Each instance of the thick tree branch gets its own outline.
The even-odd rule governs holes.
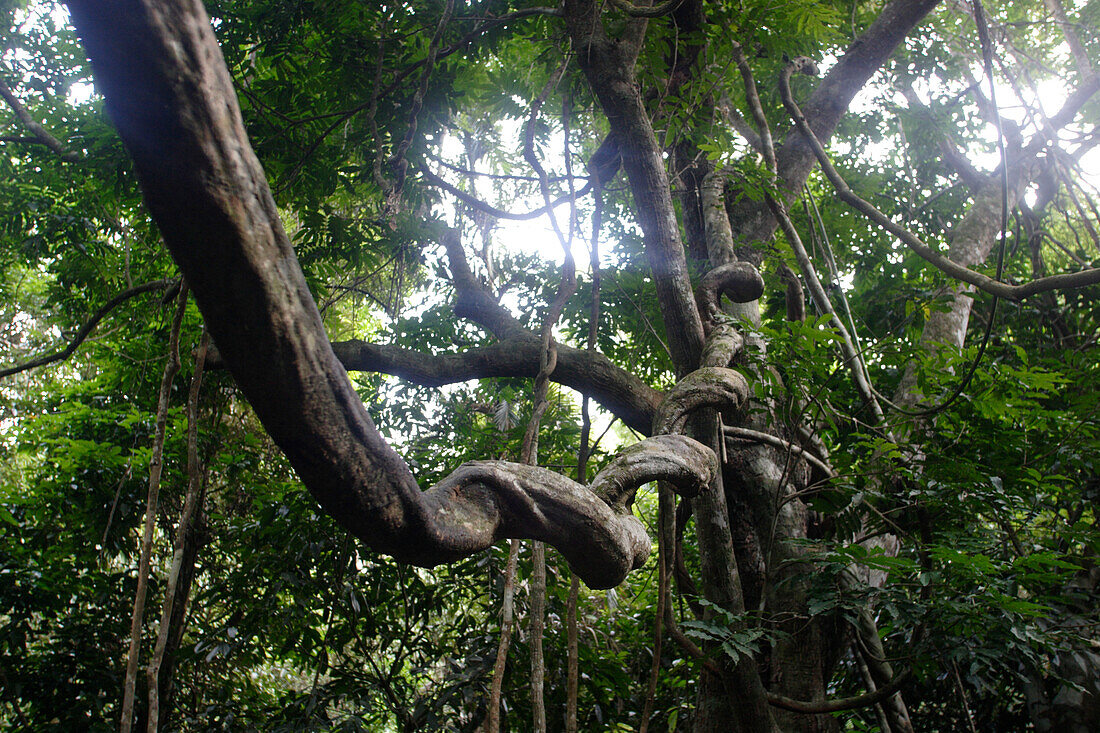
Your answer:
[[[534,538],[556,546],[584,581],[594,587],[613,587],[648,556],[651,544],[639,519],[612,507],[583,485],[544,469],[503,462],[477,462],[465,465],[428,491],[421,491],[406,464],[379,434],[329,345],[319,315],[283,227],[263,171],[248,142],[233,87],[205,11],[198,0],[72,0],[69,10],[92,60],[98,85],[133,160],[149,207],[188,283],[224,360],[267,431],[324,509],[369,546],[408,562],[429,567],[470,555],[503,538]],[[667,472],[631,480],[677,480],[683,469]],[[654,470],[664,471],[668,462],[657,461]]]
[[[532,338],[506,341],[453,354],[433,355],[389,345],[380,345],[362,341],[337,342],[332,345],[337,357],[348,371],[380,372],[397,376],[423,386],[436,386],[489,377],[535,377],[539,367],[539,342]],[[601,354],[558,345],[557,365],[550,375],[551,380],[591,396],[633,429],[645,435],[649,434],[653,414],[663,395],[633,375],[616,366]]]
[[[130,288],[115,296],[96,311],[92,316],[75,334],[67,346],[59,351],[33,359],[27,362],[0,370],[1,378],[66,359],[74,353],[80,345],[91,334],[102,319],[121,304],[139,295],[149,292],[168,289],[179,284],[179,279],[163,279],[150,282]]]
[[[671,389],[655,415],[653,429],[654,435],[682,433],[691,413],[706,408],[736,411],[746,402],[750,394],[748,382],[740,373],[731,369],[718,367],[705,367],[696,370],[681,380]]]
[[[674,364],[678,373],[683,374],[698,364],[704,341],[702,326],[691,290],[684,252],[662,152],[654,132],[633,72],[634,57],[630,49],[606,37],[599,15],[599,5],[592,0],[565,0],[566,25],[576,51],[578,61],[608,120],[612,133],[616,139],[634,199],[636,216],[643,231],[647,258],[654,280]]]
[[[720,295],[726,295],[733,303],[747,303],[760,299],[764,290],[764,282],[757,269],[747,262],[731,262],[711,269],[706,273],[696,288],[695,295],[705,328],[709,329],[720,312]]]

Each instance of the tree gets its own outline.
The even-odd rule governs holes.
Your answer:
[[[187,288],[237,389],[309,493],[349,536],[403,564],[468,568],[503,538],[533,539],[530,654],[536,681],[526,699],[538,730],[552,724],[542,693],[543,541],[592,589],[616,588],[636,569],[656,569],[642,608],[654,632],[646,690],[621,720],[673,729],[684,716],[696,730],[837,730],[841,713],[887,730],[1020,725],[1094,726],[1099,659],[1087,647],[1095,612],[1095,368],[1097,211],[1082,160],[1097,144],[1095,7],[1044,3],[945,5],[929,0],[718,4],[673,0],[652,6],[571,0],[554,7],[488,1],[459,9],[452,0],[366,8],[357,3],[214,3],[208,13],[196,1],[69,2],[103,100],[134,167],[128,170],[91,109],[78,121],[51,94],[85,76],[62,28],[27,38],[43,60],[4,94],[17,128],[9,174],[33,173],[42,191],[70,190],[68,216],[10,215],[8,241],[42,241],[43,252],[9,246],[6,276],[105,297],[97,271],[124,258],[126,290],[110,306],[171,285],[172,267],[149,252],[137,269],[132,246],[158,230],[184,283],[173,339],[184,326]],[[384,706],[403,729],[438,723],[498,726],[499,700],[455,697],[487,681],[492,639],[464,660],[420,671],[404,668],[409,626],[396,653],[373,620],[376,647],[350,625],[342,644],[329,607],[310,693],[285,708],[285,719]],[[346,372],[393,374],[421,388],[496,378],[484,428],[435,428],[377,379],[357,389]],[[492,249],[494,222],[529,216],[483,200],[485,166],[502,181],[496,195],[539,203],[565,253],[557,271]],[[608,456],[590,481],[587,407],[578,436],[551,403],[551,382],[590,397],[642,438]],[[43,588],[27,574],[28,554],[12,545],[4,558],[15,574],[11,652],[30,658]],[[114,166],[118,192],[111,208],[97,184],[68,188],[70,166]],[[167,660],[178,656],[190,579],[179,600],[165,603]],[[522,437],[503,445],[520,379],[534,379]],[[188,475],[198,484],[199,377],[189,403]],[[280,544],[275,506],[310,511],[279,493],[254,530]],[[329,649],[370,674],[332,689]],[[578,278],[571,245],[583,223],[591,230],[591,267]],[[392,449],[363,405],[368,397],[422,471]],[[364,569],[343,541],[328,545],[338,577]],[[10,718],[28,726],[31,695],[9,684]],[[454,296],[401,318],[417,294],[444,288]],[[439,418],[457,421],[472,403],[433,396]],[[181,530],[175,566],[194,568],[199,547]],[[18,501],[3,515],[32,536],[40,525]],[[226,652],[213,644],[206,662],[226,656],[243,623],[235,613],[225,622]],[[286,468],[267,455],[249,470],[286,482]],[[58,248],[73,234],[98,246],[81,258]],[[410,690],[418,678],[444,682],[436,699]],[[70,442],[109,427],[89,411],[86,434],[68,426]],[[80,125],[96,134],[58,139],[48,126]],[[1045,108],[1049,79],[1063,80],[1064,102]],[[35,456],[35,428],[25,428],[18,456]],[[158,421],[164,426],[173,376],[166,370]],[[426,640],[425,658],[448,645],[443,634]],[[375,301],[366,319],[348,294]],[[209,415],[240,408],[229,393]],[[572,462],[577,480],[543,466]],[[9,481],[16,487],[36,475],[25,465]],[[90,363],[103,374],[126,372],[98,358]],[[17,200],[45,200],[22,182]],[[26,297],[16,310],[46,318]],[[157,277],[134,287],[132,268]],[[158,509],[150,490],[147,539]],[[1004,95],[1024,111],[1009,120]],[[371,328],[371,341],[341,336]],[[582,653],[573,641],[565,673]],[[867,111],[847,113],[861,94]]]

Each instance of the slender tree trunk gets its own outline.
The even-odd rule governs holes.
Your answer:
[[[202,495],[203,469],[198,456],[198,436],[199,402],[205,359],[209,343],[209,336],[204,332],[196,354],[187,407],[188,432],[187,439],[187,470],[188,480],[186,496],[178,524],[174,543],[172,563],[166,585],[163,607],[154,652],[147,671],[149,706],[147,721],[147,732],[154,733],[159,729],[160,711],[160,673],[171,630],[171,621],[177,600],[177,595],[188,537]]]
[[[198,499],[198,505],[191,521],[191,527],[186,536],[180,572],[177,581],[176,595],[168,625],[169,632],[159,676],[159,692],[160,708],[168,714],[173,709],[173,701],[177,687],[175,673],[177,662],[176,654],[182,642],[186,627],[185,623],[190,605],[190,594],[196,574],[196,563],[199,551],[204,543],[203,536],[205,521],[202,509],[205,489]]]
[[[150,467],[150,477],[135,596],[132,612],[130,640],[124,686],[120,731],[128,733],[132,730],[135,689],[140,656],[141,636],[148,580],[150,571],[153,537],[163,463],[163,452],[170,394],[173,380],[180,367],[178,351],[179,335],[187,301],[187,286],[183,285],[178,296],[176,309],[170,331],[166,362],[159,393]]]
[[[530,602],[531,690],[533,726],[534,733],[546,733],[546,713],[544,695],[545,673],[545,663],[543,643],[546,590],[546,561],[545,544],[536,540],[533,544],[533,565]]]
[[[578,727],[577,713],[578,709],[579,665],[578,614],[579,587],[580,582],[577,576],[573,575],[571,579],[570,589],[567,604],[567,667],[565,733],[577,733]]]
[[[502,614],[500,638],[493,670],[488,706],[488,713],[486,721],[486,733],[499,733],[500,725],[500,705],[504,675],[514,620],[514,597],[515,579],[520,541],[513,538],[510,543],[509,553],[504,573],[504,582],[502,602]]]

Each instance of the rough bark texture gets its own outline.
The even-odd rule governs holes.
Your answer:
[[[567,0],[560,11],[576,57],[606,116],[633,198],[675,368],[682,381],[665,398],[598,354],[559,347],[552,379],[590,394],[649,438],[619,455],[588,487],[538,467],[495,461],[470,462],[424,493],[403,461],[382,439],[347,380],[345,369],[384,371],[428,385],[492,376],[536,376],[546,348],[475,281],[456,235],[443,238],[456,290],[455,312],[487,329],[500,343],[457,354],[435,356],[361,342],[329,343],[281,224],[262,170],[246,139],[232,86],[205,14],[197,0],[118,0],[96,3],[80,0],[70,4],[113,117],[134,159],[151,211],[189,282],[224,360],[265,427],[322,506],[368,545],[408,562],[431,566],[470,554],[506,537],[542,539],[558,548],[590,587],[612,587],[648,557],[652,541],[629,510],[638,485],[661,478],[691,500],[701,557],[700,589],[708,600],[735,614],[760,607],[791,620],[780,629],[787,633],[760,659],[705,661],[694,724],[697,731],[831,730],[834,721],[794,704],[773,715],[764,687],[804,703],[822,700],[842,634],[808,615],[795,540],[806,538],[810,514],[793,493],[810,480],[800,453],[773,445],[739,446],[718,466],[723,413],[740,428],[761,433],[781,424],[775,405],[764,404],[750,416],[737,413],[751,393],[745,378],[727,368],[744,343],[725,315],[759,323],[760,250],[735,250],[735,244],[768,240],[777,226],[772,208],[732,191],[689,142],[679,142],[674,153],[689,250],[707,274],[693,294],[664,157],[633,68],[647,22],[630,20],[619,38],[609,38],[595,0]],[[851,99],[937,1],[893,0],[839,60],[805,105],[807,124],[821,140],[831,136]],[[805,136],[791,131],[774,154],[778,181],[791,192],[800,188],[816,160]],[[705,23],[703,3],[690,0],[674,8],[673,22],[687,33]],[[671,563],[676,555],[671,528],[673,495],[661,485],[661,537]],[[699,49],[689,43],[671,64],[671,88],[690,78]],[[763,113],[754,109],[758,143],[770,139]],[[745,76],[750,99],[756,99],[751,74]]]

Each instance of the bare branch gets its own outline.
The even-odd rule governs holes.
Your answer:
[[[727,440],[744,440],[767,444],[782,450],[787,451],[804,459],[811,463],[829,477],[836,477],[835,470],[827,463],[813,453],[800,446],[773,435],[747,428],[723,425],[723,430]]]
[[[806,105],[806,115],[815,134],[824,139],[830,137],[856,94],[885,62],[909,32],[938,4],[941,0],[890,0],[867,29],[859,35],[825,76]],[[778,222],[767,207],[749,197],[726,196],[726,206],[733,226],[746,241],[766,241],[772,237]],[[801,189],[813,167],[815,157],[801,134],[788,134],[776,153],[777,175],[785,188],[792,192]]]

